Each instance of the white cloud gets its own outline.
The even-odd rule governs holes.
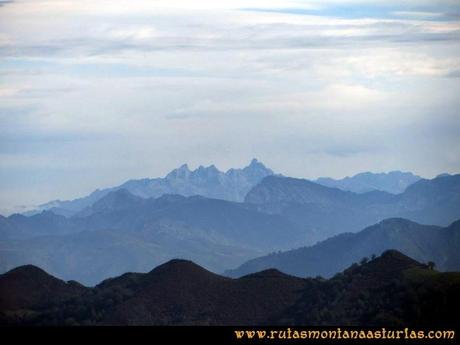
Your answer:
[[[425,21],[421,15],[410,19],[354,19],[231,10],[238,7],[291,8],[324,6],[325,2],[271,1],[267,2],[95,1],[34,1],[11,3],[0,8],[0,129],[0,150],[3,172],[0,184],[2,190],[19,190],[15,203],[44,202],[49,199],[79,196],[97,187],[112,185],[134,177],[159,176],[185,161],[193,165],[214,163],[223,168],[243,165],[254,155],[282,173],[310,177],[321,175],[339,176],[365,170],[406,169],[422,174],[460,169],[460,162],[448,151],[458,143],[459,127],[454,125],[460,101],[456,93],[460,85],[460,78],[448,78],[460,70],[459,22],[455,21]],[[423,146],[431,153],[424,161],[418,151]],[[1,199],[0,207],[10,206],[8,200]],[[32,170],[33,176],[28,183],[26,178]]]
[[[121,15],[125,16],[130,15],[143,15],[156,14],[162,10],[198,10],[202,11],[215,10],[223,10],[236,9],[250,7],[271,9],[282,8],[294,8],[313,9],[319,7],[306,2],[275,0],[253,0],[249,1],[237,0],[196,0],[192,1],[186,0],[97,0],[99,1],[85,0],[74,1],[72,0],[26,0],[11,4],[4,9],[12,11],[21,11],[26,15],[60,15],[64,16],[73,15],[99,15],[110,16]]]
[[[440,17],[444,14],[437,12],[431,12],[413,11],[396,11],[391,13],[395,15],[403,17],[412,17],[418,19],[430,18],[435,17]]]
[[[5,87],[0,87],[0,100],[2,97],[6,97],[15,95],[21,90],[17,88]]]

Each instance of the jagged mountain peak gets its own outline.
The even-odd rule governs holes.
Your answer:
[[[272,170],[267,168],[263,163],[259,161],[255,158],[253,158],[249,164],[249,165],[242,169],[244,171],[258,172],[259,173],[265,174],[265,176],[272,175],[273,173],[273,171]]]
[[[175,169],[168,173],[165,177],[167,179],[184,178],[188,177],[191,172],[192,172],[189,168],[187,164],[182,164],[180,167]]]
[[[207,179],[205,178],[214,178],[218,176],[224,175],[224,173],[217,169],[215,165],[211,165],[207,167],[200,165],[197,169],[191,172],[191,176],[194,177]]]
[[[250,168],[261,167],[266,168],[265,165],[256,158],[253,158],[249,164],[246,168]]]
[[[62,201],[57,200],[52,202],[40,205],[37,210],[29,212],[28,215],[36,214],[44,210],[52,210],[54,214],[59,214],[67,217],[78,214],[83,210],[91,206],[111,192],[122,189],[125,189],[134,195],[144,198],[157,198],[164,194],[177,194],[185,196],[200,195],[207,197],[239,202],[243,201],[246,193],[265,177],[273,174],[273,171],[267,168],[260,162],[254,158],[246,168],[230,169],[225,173],[221,171],[214,165],[205,166],[201,165],[192,171],[186,163],[168,173],[164,178],[148,178],[128,180],[120,185],[111,188],[101,189],[97,189],[88,195],[84,197],[72,200]]]

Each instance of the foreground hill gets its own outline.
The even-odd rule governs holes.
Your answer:
[[[387,251],[382,256],[361,265],[356,264],[329,280],[319,279],[302,279],[286,275],[274,270],[268,270],[236,279],[227,278],[211,273],[189,261],[174,260],[158,267],[146,274],[130,273],[105,281],[93,288],[85,288],[60,281],[43,273],[35,283],[23,284],[24,280],[31,282],[39,269],[20,268],[0,276],[0,289],[3,301],[15,300],[20,302],[1,304],[0,319],[3,324],[42,325],[76,324],[85,325],[257,325],[276,324],[299,325],[367,325],[404,326],[439,325],[446,326],[458,324],[460,274],[436,272],[396,251]],[[50,293],[54,288],[57,292],[56,297]],[[11,288],[20,285],[21,289],[17,291]],[[33,294],[34,298],[29,300],[27,296]]]
[[[436,326],[441,327],[454,327],[459,324],[460,318],[457,311],[460,306],[460,297],[457,292],[460,285],[460,273],[440,273],[432,270],[397,251],[390,250],[383,253],[381,257],[362,264],[354,264],[343,272],[328,280],[306,279],[310,283],[294,306],[286,311],[285,318],[296,324],[307,325],[348,325],[416,327]]]
[[[67,300],[70,298],[80,295],[88,289],[76,282],[72,281],[67,283],[52,276],[36,266],[26,265],[14,269],[0,276],[0,310],[16,310],[41,308],[47,303],[59,303]]]
[[[270,268],[275,268],[286,273],[301,277],[313,277],[319,275],[326,277],[330,277],[362,258],[380,254],[389,249],[395,249],[422,262],[434,261],[438,269],[444,271],[460,271],[460,221],[455,222],[448,227],[443,227],[422,225],[403,219],[395,218],[383,221],[354,234],[347,233],[336,236],[312,246],[288,251],[275,253],[248,261],[236,269],[227,271],[227,275],[236,277]]]

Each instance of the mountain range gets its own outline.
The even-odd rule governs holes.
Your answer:
[[[234,279],[216,275],[189,261],[174,260],[157,267],[148,273],[129,273],[104,281],[93,288],[87,288],[73,281],[65,282],[32,265],[18,267],[0,276],[0,323],[6,325],[231,325],[356,325],[393,327],[452,326],[458,325],[460,273],[440,273],[396,251],[387,251],[377,258],[352,266],[328,280],[317,278],[304,279],[293,277],[272,269]]]
[[[330,277],[363,258],[378,255],[389,249],[395,249],[421,262],[434,262],[438,269],[444,271],[460,271],[460,220],[446,227],[423,225],[403,219],[395,218],[385,220],[375,225],[369,227],[357,233],[344,233],[328,239],[314,245],[284,252],[279,252],[250,260],[236,269],[227,271],[228,276],[237,277],[271,268],[275,268],[284,273],[302,277],[313,277],[317,276]]]
[[[24,215],[33,215],[48,209],[58,215],[71,216],[90,206],[109,193],[121,189],[127,190],[134,195],[145,198],[159,197],[165,194],[176,194],[186,196],[199,195],[212,198],[238,202],[244,201],[246,194],[265,177],[275,175],[274,172],[256,159],[252,159],[249,165],[240,169],[232,168],[223,173],[213,165],[206,167],[201,166],[191,171],[186,163],[167,174],[164,178],[149,178],[129,180],[116,187],[98,189],[86,196],[72,200],[55,200],[39,205],[36,209],[25,212]],[[357,193],[363,193],[373,191],[382,191],[395,194],[402,193],[410,185],[422,178],[409,172],[392,171],[388,173],[375,173],[367,172],[337,180],[329,178],[319,178],[311,182],[330,187],[334,187],[346,191],[351,191]]]
[[[32,216],[16,215],[0,218],[0,273],[21,265],[34,264],[63,279],[76,279],[87,285],[94,285],[100,280],[130,271],[146,272],[153,265],[157,265],[174,258],[190,259],[214,272],[221,272],[238,266],[251,259],[262,256],[274,251],[287,250],[313,244],[345,232],[357,232],[386,218],[402,217],[425,224],[447,225],[460,218],[460,175],[440,176],[432,180],[420,180],[407,188],[405,192],[397,195],[379,191],[358,194],[322,186],[307,180],[295,179],[279,176],[267,176],[247,193],[246,202],[234,202],[200,196],[163,195],[157,198],[143,198],[123,189],[111,191],[97,201],[69,217],[57,215],[52,211],[46,211]]]
[[[257,159],[253,159],[247,167],[240,169],[236,169],[232,168],[225,172],[220,171],[213,165],[206,167],[201,166],[191,172],[187,164],[173,170],[163,178],[150,178],[130,180],[116,187],[95,190],[90,195],[77,199],[64,201],[56,200],[38,206],[36,210],[27,212],[26,215],[32,215],[45,210],[50,210],[56,214],[67,216],[71,216],[92,205],[97,201],[109,193],[117,190],[124,189],[137,196],[144,198],[159,197],[166,194],[176,194],[184,196],[200,195],[206,197],[231,201],[243,201],[248,191],[265,177],[273,174],[273,171],[267,168],[261,163]]]
[[[268,176],[246,194],[245,202],[254,206],[260,211],[268,214],[279,215],[285,218],[302,229],[303,233],[307,233],[311,244],[341,233],[359,231],[386,218],[399,217],[426,224],[446,226],[460,218],[460,175],[449,175],[437,177],[431,180],[422,179],[412,184],[401,194],[392,194],[381,191],[375,191],[364,193],[356,193],[323,186],[308,180],[278,176]]]
[[[429,181],[409,173],[394,172],[383,174],[364,173],[340,180],[320,179],[313,181],[277,175],[255,159],[247,167],[223,172],[212,166],[191,171],[185,164],[163,178],[131,180],[116,187],[98,190],[80,199],[52,202],[41,206],[36,212],[0,217],[0,274],[0,298],[0,323],[30,325],[333,325],[458,325],[460,274],[436,271],[460,271],[460,175],[442,174]]]
[[[326,177],[319,178],[313,181],[314,182],[329,187],[334,187],[345,191],[349,191],[357,193],[364,193],[377,190],[395,194],[403,193],[407,187],[421,179],[421,177],[408,172],[394,171],[387,173],[376,173],[366,172],[357,174],[351,177],[346,177],[342,179],[334,179]]]
[[[262,213],[243,204],[197,196],[187,197],[176,195],[164,195],[159,198],[142,199],[122,189],[110,193],[73,217],[68,218],[46,211],[33,216],[14,215],[0,220],[0,269],[4,272],[19,265],[34,264],[64,279],[76,279],[86,284],[92,285],[105,278],[133,270],[146,271],[153,265],[157,265],[173,258],[186,258],[195,260],[209,269],[218,272],[270,251],[281,248],[288,249],[305,240],[295,226],[280,216]]]

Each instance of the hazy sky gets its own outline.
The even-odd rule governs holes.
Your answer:
[[[191,166],[215,164],[220,169],[244,166],[255,156],[274,170],[287,175],[311,178],[321,176],[341,177],[363,171],[406,170],[431,178],[441,172],[460,173],[460,2],[456,0],[357,1],[319,0],[306,1],[212,0],[72,0],[0,0],[0,213],[55,199],[66,199],[84,195],[99,187],[115,185],[131,178],[162,176],[185,161]]]

